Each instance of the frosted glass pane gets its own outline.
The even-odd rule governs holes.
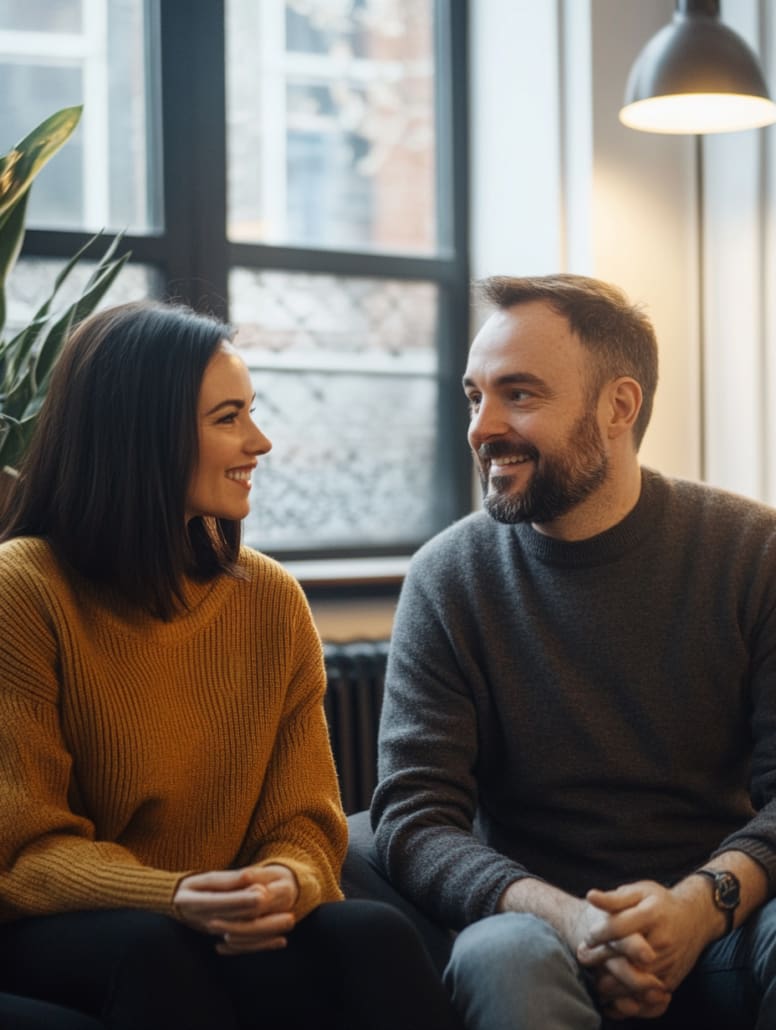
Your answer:
[[[256,394],[256,420],[273,442],[273,451],[262,460],[254,481],[251,514],[246,523],[246,541],[260,549],[285,550],[412,544],[434,532],[434,466],[437,443],[437,407],[436,288],[433,284],[237,269],[230,278],[230,306],[238,330],[235,340],[251,370]]]
[[[29,322],[37,309],[49,295],[56,277],[66,262],[55,259],[23,257],[17,262],[6,285],[7,320],[4,335],[9,336]],[[101,302],[100,307],[153,297],[162,297],[162,278],[154,268],[138,264],[126,264]],[[60,291],[54,310],[64,309],[78,295],[96,266],[96,262],[82,260],[73,270]]]

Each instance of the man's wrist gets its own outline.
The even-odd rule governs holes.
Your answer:
[[[691,906],[691,918],[705,947],[722,938],[728,933],[728,916],[714,903],[713,886],[704,875],[698,875],[695,870],[674,886],[672,892]]]
[[[711,897],[714,905],[724,918],[725,924],[724,932],[720,937],[728,934],[734,929],[735,914],[740,904],[741,898],[741,885],[737,876],[729,870],[711,869],[703,867],[698,869],[691,875],[706,879],[711,888]]]
[[[540,879],[530,876],[525,876],[511,882],[503,893],[497,905],[497,912],[515,912],[535,915],[554,927],[571,947],[575,948],[578,943],[576,931],[587,905],[584,901]]]

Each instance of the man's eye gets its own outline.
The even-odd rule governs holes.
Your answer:
[[[480,396],[470,395],[467,399],[468,408],[470,412],[474,412],[478,409],[480,402]]]

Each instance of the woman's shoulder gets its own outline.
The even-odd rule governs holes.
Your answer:
[[[50,545],[43,539],[35,537],[19,537],[0,543],[0,609],[2,617],[13,614],[15,621],[20,624],[23,611],[35,619],[43,618],[48,622],[54,612],[67,605],[69,590],[66,576]]]
[[[60,575],[60,566],[49,543],[40,537],[22,536],[0,543],[0,581],[29,581],[37,577],[47,581]]]
[[[247,593],[237,583],[237,589],[233,596],[237,605],[244,606],[248,594],[247,609],[259,614],[259,622],[266,627],[283,626],[285,632],[295,626],[295,631],[304,635],[308,633],[315,634],[313,618],[307,598],[298,580],[279,562],[251,548],[241,547],[239,559],[239,574]]]
[[[294,576],[282,565],[274,559],[250,547],[241,546],[238,562],[240,569],[246,577],[260,588],[274,590],[279,590],[293,596],[304,597],[301,586]]]

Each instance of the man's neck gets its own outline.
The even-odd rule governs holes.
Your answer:
[[[556,539],[572,542],[591,538],[618,524],[631,512],[638,502],[641,491],[641,467],[635,458],[625,466],[609,475],[604,483],[583,501],[564,515],[546,523],[533,523],[533,528],[543,534]]]

